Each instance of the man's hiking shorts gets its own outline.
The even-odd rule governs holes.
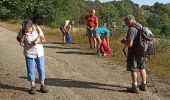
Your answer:
[[[127,70],[132,72],[135,71],[142,70],[140,69],[145,69],[146,65],[145,62],[145,58],[143,57],[128,57],[127,62]]]
[[[96,37],[96,31],[93,26],[92,28],[87,27],[87,30],[86,35],[90,37]]]

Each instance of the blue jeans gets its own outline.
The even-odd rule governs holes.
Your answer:
[[[44,80],[45,78],[45,67],[44,60],[44,56],[40,56],[42,57],[32,58],[25,57],[26,61],[27,71],[28,77],[28,81],[35,81],[35,62],[37,64],[37,68],[39,76],[39,80]]]

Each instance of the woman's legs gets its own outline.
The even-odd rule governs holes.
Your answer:
[[[99,35],[97,37],[96,35],[97,47],[97,52],[99,52],[102,40],[101,39]]]
[[[60,28],[60,29],[63,34],[62,38],[64,45],[66,42],[66,31],[65,33],[64,29]]]
[[[109,47],[109,35],[105,35],[104,38],[106,41]]]
[[[25,57],[26,61],[27,70],[28,78],[28,82],[29,80],[31,84],[31,88],[29,92],[29,93],[33,95],[36,94],[35,80],[35,60],[36,59],[32,58]]]
[[[64,45],[66,42],[66,37],[63,33],[63,39],[62,37],[63,40]]]
[[[37,67],[39,76],[40,84],[41,84],[40,89],[41,92],[43,93],[47,93],[48,91],[47,85],[46,87],[44,83],[45,77],[45,65],[44,56],[42,56],[37,58],[36,59]]]
[[[44,86],[45,72],[45,67],[44,60],[44,56],[42,56],[35,59],[35,60],[37,64],[37,66],[39,77],[40,83],[43,87]]]
[[[27,71],[28,77],[28,81],[31,81],[31,87],[34,87],[35,85],[35,60],[36,59],[32,58],[25,57],[26,61]]]

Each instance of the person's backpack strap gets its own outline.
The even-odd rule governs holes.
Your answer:
[[[18,42],[21,42],[23,38],[24,34],[24,32],[23,27],[18,33],[17,37],[16,38]]]
[[[134,26],[130,26],[136,28],[138,30],[138,34],[140,32],[143,27],[144,26],[141,27],[137,25],[132,25]]]
[[[35,25],[36,30],[38,34],[39,35],[40,35],[40,31],[37,25]]]
[[[34,26],[38,34],[38,37],[34,40],[38,40],[36,39],[40,38],[40,31],[37,25]]]

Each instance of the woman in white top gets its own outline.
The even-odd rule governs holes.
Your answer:
[[[71,26],[72,24],[69,20],[65,20],[65,22],[64,23],[60,25],[60,29],[63,34],[62,38],[63,40],[64,45],[66,42],[66,36],[71,34],[70,33],[69,31],[71,30]]]
[[[36,93],[35,78],[35,63],[37,64],[37,68],[39,76],[40,84],[41,84],[40,89],[41,92],[46,93],[48,92],[48,90],[46,86],[44,84],[45,76],[45,72],[44,55],[44,51],[42,43],[44,43],[46,41],[43,33],[40,27],[38,26],[33,25],[32,21],[29,19],[25,19],[22,25],[22,27],[23,27],[18,35],[22,36],[22,39],[18,40],[21,46],[22,45],[24,48],[24,53],[27,67],[28,81],[32,82],[31,83],[31,87],[30,94],[34,94],[33,95]]]

